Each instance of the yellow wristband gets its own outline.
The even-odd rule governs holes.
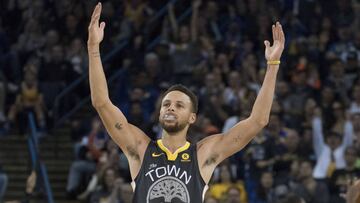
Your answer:
[[[267,64],[270,65],[279,65],[281,63],[280,60],[275,60],[277,61],[267,61]]]

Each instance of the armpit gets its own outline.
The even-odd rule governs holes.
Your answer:
[[[219,157],[219,154],[213,154],[207,159],[206,160],[203,165],[203,166],[207,166],[212,165],[216,163]]]
[[[131,146],[127,146],[126,148],[129,156],[131,156],[129,157],[135,160],[139,160],[140,162],[140,157],[138,152],[135,148]]]

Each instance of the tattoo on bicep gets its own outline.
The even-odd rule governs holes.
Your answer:
[[[128,146],[126,147],[128,152],[129,156],[136,160],[140,160],[140,157],[138,153],[135,148],[131,147],[132,146]]]
[[[206,166],[211,165],[215,163],[216,163],[216,162],[218,159],[219,155],[218,154],[214,154],[212,155],[204,162],[203,166]]]
[[[116,129],[121,130],[122,130],[122,124],[118,123],[116,123],[115,126]]]

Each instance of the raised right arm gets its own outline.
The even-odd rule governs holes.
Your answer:
[[[131,174],[133,178],[136,176],[140,168],[143,156],[150,139],[139,129],[129,123],[121,111],[110,101],[107,84],[100,56],[99,46],[104,34],[105,23],[101,22],[99,26],[99,21],[101,10],[101,3],[98,3],[94,10],[89,27],[88,47],[89,63],[89,78],[92,104],[98,113],[105,127],[112,138],[122,150],[125,154],[129,161]]]

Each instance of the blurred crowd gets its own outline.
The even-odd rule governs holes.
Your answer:
[[[104,63],[108,77],[120,70],[120,75],[113,83],[109,84],[112,100],[124,113],[130,122],[139,127],[153,139],[161,138],[161,129],[157,121],[162,93],[172,84],[181,83],[192,89],[199,97],[199,112],[197,122],[191,127],[188,139],[195,142],[211,134],[224,132],[249,115],[266,70],[263,40],[272,38],[271,25],[278,20],[282,23],[286,37],[286,48],[283,55],[269,124],[246,148],[225,161],[216,169],[206,196],[205,203],[264,203],[301,202],[300,197],[308,203],[340,203],[345,201],[339,194],[346,192],[346,182],[360,176],[360,2],[356,0],[226,0],[222,1],[206,0],[183,0],[170,4],[165,0],[104,0],[101,20],[106,21],[105,36],[101,46],[103,56],[115,49],[121,42],[128,42],[125,48]],[[87,26],[96,1],[66,0],[6,0],[0,2],[0,66],[0,134],[6,134],[15,128],[22,134],[26,128],[26,112],[35,113],[38,127],[45,132],[51,125],[54,114],[54,99],[65,87],[87,72]],[[74,142],[74,161],[69,170],[69,180],[66,188],[69,198],[75,198],[90,202],[129,202],[131,195],[130,177],[126,157],[111,140],[96,116],[87,119],[73,120],[71,137]],[[65,112],[89,93],[87,80],[70,93],[61,104],[61,112]],[[153,18],[163,7],[166,14],[158,18]],[[2,183],[6,181],[6,176],[0,174],[0,200]],[[190,16],[182,15],[191,9]]]

